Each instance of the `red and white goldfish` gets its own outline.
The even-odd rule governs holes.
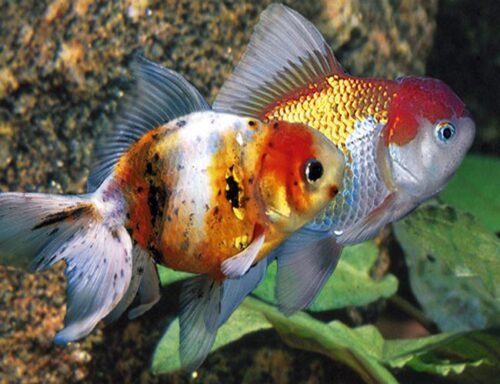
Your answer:
[[[342,190],[321,215],[286,241],[272,256],[277,258],[278,268],[276,291],[281,310],[286,314],[305,308],[314,298],[334,270],[343,245],[357,243],[375,236],[384,225],[404,217],[421,203],[436,194],[454,174],[472,143],[475,132],[475,125],[464,104],[447,85],[437,79],[414,77],[404,77],[394,80],[359,78],[346,74],[331,49],[315,26],[298,13],[282,5],[272,4],[262,13],[246,51],[230,78],[225,82],[213,106],[214,110],[255,117],[271,123],[275,119],[305,123],[323,133],[342,150],[346,157],[346,170]],[[245,286],[247,290],[223,305],[231,308],[260,282],[259,276],[251,276]]]
[[[196,89],[178,74],[144,59],[138,59],[135,72],[138,79],[135,93],[117,121],[116,128],[98,152],[97,167],[89,178],[89,193],[75,196],[62,196],[34,193],[0,193],[0,256],[15,265],[30,264],[32,271],[44,270],[61,260],[65,260],[68,283],[68,304],[64,329],[55,336],[55,343],[65,343],[85,337],[102,318],[112,320],[123,314],[139,291],[140,305],[129,313],[129,317],[137,317],[159,300],[159,285],[154,262],[174,269],[202,275],[185,285],[181,298],[181,357],[185,368],[196,368],[209,351],[217,330],[223,279],[240,277],[288,236],[314,218],[336,195],[343,183],[344,157],[341,151],[320,133],[302,124],[274,120],[265,124],[257,119],[210,111],[208,106]],[[200,339],[198,330],[202,327],[214,328]]]

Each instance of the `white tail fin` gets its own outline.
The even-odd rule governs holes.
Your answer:
[[[67,298],[68,303],[64,329],[55,336],[55,343],[65,343],[82,338],[92,331],[96,324],[116,306],[128,288],[132,270],[132,240],[120,220],[121,211],[114,211],[115,201],[104,203],[97,194],[74,196],[58,196],[42,194],[14,193],[0,194],[0,259],[2,263],[27,268],[32,271],[44,270],[61,260],[65,260],[68,283]]]

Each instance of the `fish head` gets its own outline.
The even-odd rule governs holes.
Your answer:
[[[258,185],[260,193],[268,219],[283,232],[288,233],[295,231],[311,220],[325,208],[335,197],[342,186],[345,164],[344,156],[338,148],[321,133],[303,124],[280,121],[271,121],[268,125],[268,134],[262,152]]]
[[[413,201],[420,203],[431,197],[441,190],[457,170],[473,141],[475,133],[475,124],[464,104],[452,90],[440,80],[427,78],[405,77],[398,80],[399,86],[389,109],[389,119],[383,131],[384,142],[388,150],[388,155],[392,179],[396,189],[409,195]]]

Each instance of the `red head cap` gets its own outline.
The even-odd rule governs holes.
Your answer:
[[[446,84],[439,80],[430,78],[404,77],[397,80],[399,86],[393,99],[390,106],[388,122],[384,130],[385,145],[394,144],[402,146],[408,143],[417,135],[421,119],[427,119],[432,125],[441,120],[447,120],[453,117],[461,117],[469,115],[464,104],[452,90]]]

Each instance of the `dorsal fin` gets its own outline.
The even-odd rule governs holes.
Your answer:
[[[262,113],[274,102],[328,76],[335,74],[344,74],[344,70],[334,56],[332,51],[317,28],[300,14],[289,8],[280,4],[271,4],[261,15],[245,53],[231,76],[223,86],[213,105],[214,110],[258,117],[263,117]]]
[[[96,157],[93,169],[89,178],[87,188],[89,192],[94,191],[112,172],[114,166],[120,157],[130,146],[151,129],[158,127],[176,118],[186,115],[195,111],[206,110],[210,108],[206,101],[193,85],[175,71],[168,69],[139,55],[135,60],[132,67],[136,82],[131,94],[127,96],[122,109],[114,124],[114,128],[97,144]]]

